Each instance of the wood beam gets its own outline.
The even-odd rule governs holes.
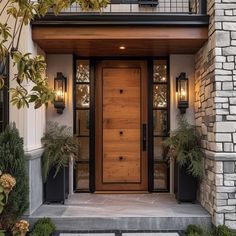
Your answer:
[[[95,40],[104,39],[140,39],[144,40],[153,39],[200,39],[208,39],[208,27],[167,27],[157,26],[159,27],[151,26],[140,26],[136,27],[124,26],[97,26],[93,27],[89,26],[73,27],[63,27],[37,26],[33,26],[32,36],[34,41],[41,40],[58,40],[56,39],[65,40],[73,40],[91,39],[89,40],[97,39]]]

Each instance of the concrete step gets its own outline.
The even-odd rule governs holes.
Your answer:
[[[103,194],[99,195],[91,194],[75,194],[67,201],[66,205],[43,205],[36,210],[29,218],[31,225],[38,219],[44,217],[50,217],[57,226],[57,230],[66,231],[110,231],[112,230],[127,231],[133,230],[146,231],[170,230],[174,231],[185,230],[188,225],[191,224],[205,225],[207,227],[211,226],[211,216],[198,204],[194,204],[188,203],[178,204],[173,195],[167,194],[135,194],[107,195]]]
[[[57,230],[66,231],[80,231],[103,230],[163,230],[174,230],[178,231],[181,230],[185,230],[189,224],[196,224],[207,227],[211,227],[211,219],[208,215],[208,217],[157,217],[57,217],[53,216],[55,217],[51,217],[56,226]],[[29,219],[31,226],[41,217],[32,217],[32,215]]]

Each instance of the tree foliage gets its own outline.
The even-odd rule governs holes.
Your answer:
[[[27,25],[37,17],[44,17],[49,10],[52,10],[55,15],[59,14],[63,10],[75,3],[79,4],[83,10],[93,9],[94,10],[100,10],[108,5],[109,0],[38,0],[34,1],[28,0],[0,0],[0,19],[4,17],[3,22],[0,22],[0,89],[5,86],[6,75],[4,73],[8,58],[9,56],[12,60],[17,69],[17,73],[15,74],[13,79],[17,82],[15,87],[9,89],[11,96],[11,103],[19,108],[24,107],[28,107],[30,103],[33,103],[35,108],[38,108],[44,104],[46,105],[54,100],[55,94],[53,90],[48,87],[47,79],[45,76],[46,65],[44,57],[40,55],[33,56],[27,52],[25,53],[20,51],[19,45],[23,27]],[[34,86],[30,89],[28,89],[24,86],[29,82],[33,82]],[[13,25],[8,22],[14,22]]]
[[[8,173],[15,177],[17,183],[8,198],[8,202],[4,208],[3,212],[0,216],[0,225],[5,229],[10,229],[18,218],[27,210],[28,206],[28,181],[26,167],[26,162],[23,147],[23,139],[19,135],[19,133],[14,124],[7,126],[5,131],[0,134],[0,168],[3,173]]]
[[[169,147],[168,156],[169,158],[174,159],[177,161],[180,166],[188,167],[187,168],[189,173],[193,175],[194,177],[201,178],[203,177],[203,153],[201,149],[200,138],[199,134],[198,134],[195,126],[191,125],[183,118],[181,118],[179,122],[179,126],[176,130],[172,132],[171,136],[165,141],[165,145]]]

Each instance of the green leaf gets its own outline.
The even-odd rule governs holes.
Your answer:
[[[0,205],[0,215],[3,211],[4,209],[4,206]]]
[[[0,194],[0,202],[3,201],[4,197],[5,197],[4,194]]]

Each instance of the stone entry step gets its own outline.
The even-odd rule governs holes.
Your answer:
[[[82,233],[115,233],[115,236],[135,236],[133,235],[125,235],[117,234],[116,232],[128,233],[137,232],[175,232],[184,231],[189,224],[203,225],[206,227],[211,227],[211,216],[198,204],[186,203],[178,204],[174,196],[170,194],[158,194],[154,193],[150,194],[92,194],[81,193],[70,196],[64,205],[53,204],[40,206],[29,218],[30,224],[32,225],[39,219],[45,217],[51,218],[59,232]]]

